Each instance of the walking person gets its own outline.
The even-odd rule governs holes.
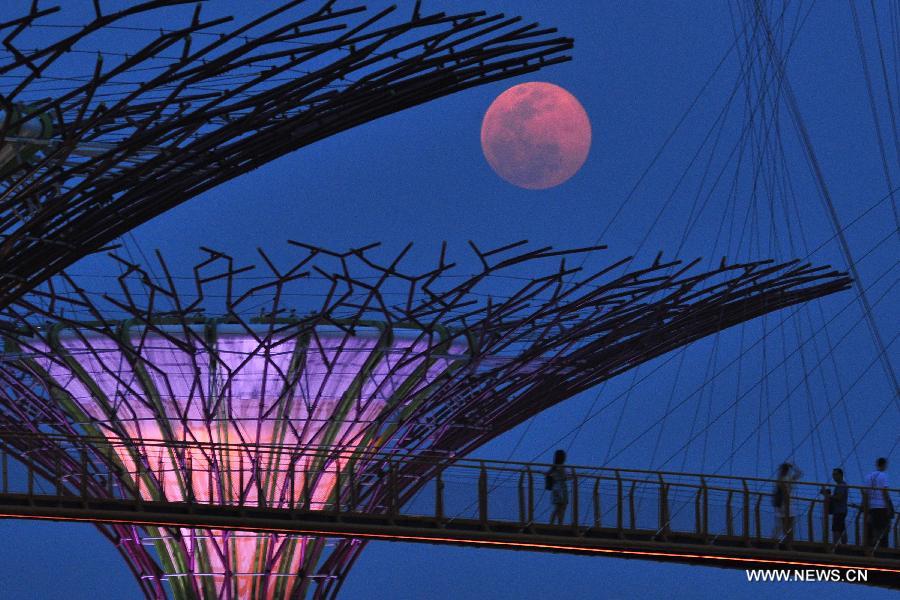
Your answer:
[[[881,545],[888,545],[889,528],[893,515],[893,506],[888,489],[890,484],[887,472],[887,460],[884,456],[876,460],[876,470],[870,473],[865,480],[864,498],[867,511],[866,528],[866,545],[876,549]]]
[[[566,452],[561,449],[555,450],[553,465],[546,473],[546,481],[545,488],[551,491],[551,498],[553,509],[551,516],[550,523],[552,525],[556,523],[562,525],[564,520],[568,501],[568,491],[567,476],[565,464],[566,456]]]
[[[786,537],[790,538],[793,528],[793,518],[791,514],[791,495],[793,483],[802,477],[802,473],[795,465],[785,462],[780,465],[772,501],[775,508],[775,528],[773,536],[779,543]]]
[[[832,547],[832,551],[838,548],[839,544],[847,544],[846,519],[848,504],[848,499],[849,489],[847,484],[844,479],[844,471],[840,468],[834,468],[832,472],[832,477],[835,482],[833,490],[826,488],[822,488],[821,492],[825,497],[827,504],[827,509],[832,518],[831,523],[832,539],[833,543]]]

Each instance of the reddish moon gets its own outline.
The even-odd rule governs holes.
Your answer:
[[[576,98],[564,88],[546,82],[528,82],[511,87],[498,96],[489,107],[482,122],[481,141],[483,152],[489,164],[500,177],[517,186],[528,189],[546,189],[559,185],[572,177],[586,161],[591,142],[591,127],[586,111]]]

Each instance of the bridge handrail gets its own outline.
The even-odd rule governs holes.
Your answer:
[[[219,465],[220,452],[195,453],[200,444],[166,444],[159,440],[160,458],[142,446],[105,440],[99,449],[74,437],[71,444],[54,442],[55,456],[40,452],[41,462],[31,459],[30,452],[41,448],[36,437],[10,449],[10,438],[0,440],[0,492],[14,503],[24,497],[26,507],[58,501],[89,507],[94,500],[131,503],[138,513],[143,505],[189,506],[188,511],[203,511],[210,507],[250,509],[284,509],[287,516],[299,511],[321,512],[339,518],[354,511],[384,515],[392,526],[399,519],[433,519],[437,525],[475,523],[483,530],[513,526],[528,531],[542,526],[548,509],[558,518],[558,510],[544,490],[543,463],[462,459],[445,462],[438,457],[398,456],[383,452],[355,452],[344,448],[318,447],[322,460],[281,462],[280,458],[265,467],[267,483],[277,495],[266,495],[260,487],[259,455],[228,456]],[[666,541],[670,535],[687,536],[697,544],[726,543],[789,550],[795,542],[825,554],[836,540],[831,532],[827,498],[819,494],[820,483],[794,481],[790,501],[778,510],[763,498],[772,496],[771,488],[753,488],[752,483],[774,484],[777,480],[628,469],[565,466],[570,476],[569,501],[558,524],[577,532],[606,530],[621,539],[628,532],[650,532],[651,539]],[[864,497],[859,511],[846,522],[852,553],[873,549],[870,513]],[[879,551],[900,556],[900,518],[894,518],[885,530],[890,538]],[[324,493],[313,496],[307,482],[326,474]],[[166,487],[167,473],[180,470],[177,487]],[[214,488],[217,477],[237,483],[235,488]],[[27,472],[9,470],[8,458],[21,462]],[[10,472],[16,477],[19,497],[7,484]],[[373,463],[359,465],[349,458],[370,457]],[[219,443],[248,453],[247,446]],[[308,458],[311,449],[299,448]]]
[[[380,450],[354,449],[338,446],[298,446],[296,455],[329,458],[364,458],[371,461],[384,461],[390,464],[425,464],[431,466],[492,470],[517,474],[527,469],[539,473],[552,467],[552,463],[517,461],[434,455],[426,456]],[[669,479],[664,482],[674,486],[700,488],[715,491],[732,491],[743,488],[746,483],[764,484],[773,487],[778,483],[778,479],[749,476],[725,475],[704,473],[566,464],[565,467],[582,479],[603,480],[620,480],[630,483],[658,484],[661,478],[703,479],[704,483],[694,483]],[[250,447],[287,455],[285,447],[272,444],[258,444],[248,445],[201,441],[191,442],[172,442],[165,439],[140,439],[140,445],[145,448],[186,449],[231,449],[244,452]],[[58,434],[4,433],[5,440],[24,439],[66,441],[78,447],[133,447],[133,442],[115,441],[106,438]],[[803,487],[831,488],[835,482],[800,481],[792,481],[792,486]],[[708,484],[706,480],[738,482],[739,488]],[[869,490],[868,486],[848,483],[848,490],[864,491]],[[900,488],[887,488],[890,494],[900,493]],[[810,500],[805,497],[791,495],[792,499]],[[638,479],[638,475],[653,476],[647,479]],[[763,493],[758,489],[748,490],[754,494]]]

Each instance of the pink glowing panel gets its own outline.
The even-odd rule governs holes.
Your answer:
[[[185,500],[189,490],[198,501],[224,503],[265,501],[270,507],[301,504],[306,486],[314,508],[325,506],[333,492],[338,471],[345,471],[353,451],[361,444],[368,425],[393,402],[407,402],[427,388],[463,354],[466,344],[456,343],[426,364],[423,354],[440,341],[417,331],[395,332],[389,345],[378,328],[360,328],[352,335],[324,328],[306,339],[288,335],[261,343],[255,336],[218,325],[214,341],[204,341],[202,327],[185,337],[183,330],[171,330],[172,339],[135,328],[126,338],[140,359],[134,367],[118,341],[98,334],[67,333],[59,339],[71,362],[67,363],[45,357],[61,355],[41,340],[31,344],[37,361],[89,417],[101,423],[125,470],[138,480],[137,454],[141,456],[141,494],[148,499]],[[191,542],[204,545],[209,568],[218,585],[224,585],[226,571],[232,572],[241,595],[249,594],[259,577],[239,574],[260,572],[259,559],[286,543],[294,548],[281,554],[274,569],[286,573],[299,573],[306,545],[286,536],[255,536],[207,530],[204,539]],[[322,444],[346,451],[324,464],[314,462],[301,449]],[[161,440],[187,441],[191,444],[179,454],[154,442]],[[183,530],[184,539],[196,539],[196,532]]]
[[[305,484],[309,486],[315,504],[324,503],[333,490],[336,464],[317,465],[317,480],[304,483],[302,472],[287,476],[287,470],[304,471],[306,464],[290,463],[298,447],[325,444],[353,450],[369,425],[406,384],[403,397],[410,398],[433,382],[465,348],[459,343],[424,368],[422,354],[437,341],[419,332],[397,336],[386,346],[380,330],[364,327],[351,336],[339,331],[319,330],[298,348],[297,336],[259,341],[255,336],[218,327],[215,341],[203,342],[200,328],[186,339],[181,329],[169,332],[173,339],[136,329],[130,333],[129,343],[142,360],[134,369],[117,341],[97,334],[70,334],[61,336],[60,343],[81,371],[45,358],[36,359],[90,417],[107,424],[106,435],[112,441],[127,442],[145,458],[168,500],[181,500],[190,484],[197,499],[230,502],[239,498],[255,503],[262,488],[268,501],[279,504],[298,500]],[[184,464],[170,451],[151,443],[155,440],[182,440],[202,444],[185,452]],[[120,453],[123,464],[133,473],[137,467],[134,455],[123,449]],[[245,448],[272,444],[283,451],[260,453]],[[253,485],[253,472],[265,472],[265,486]],[[203,444],[234,444],[230,449],[212,451]],[[34,350],[50,354],[45,343],[35,341]],[[190,482],[183,480],[185,468],[191,470]],[[290,370],[301,368],[299,379]]]

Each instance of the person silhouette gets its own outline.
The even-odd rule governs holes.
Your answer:
[[[866,528],[866,545],[876,549],[880,546],[888,544],[889,527],[893,514],[893,504],[889,492],[889,480],[887,472],[888,460],[884,457],[879,457],[876,462],[876,470],[868,474],[865,480],[865,487],[864,492],[867,511]]]
[[[775,509],[775,529],[772,537],[780,543],[785,537],[790,537],[793,529],[793,518],[791,514],[791,495],[793,483],[801,477],[802,473],[795,465],[785,462],[779,466],[776,484],[773,495],[772,502]]]
[[[832,550],[836,549],[839,545],[847,543],[846,522],[845,523],[848,506],[848,494],[849,490],[848,485],[844,479],[844,471],[840,468],[834,468],[832,472],[832,477],[835,482],[833,490],[826,488],[822,488],[821,493],[825,496],[828,508],[828,512],[832,517],[832,523],[831,527],[833,543]]]
[[[554,454],[553,466],[546,472],[546,488],[551,491],[551,500],[553,507],[551,515],[550,524],[563,524],[568,501],[568,489],[566,468],[564,464],[566,459],[566,452],[561,449],[557,449]]]

